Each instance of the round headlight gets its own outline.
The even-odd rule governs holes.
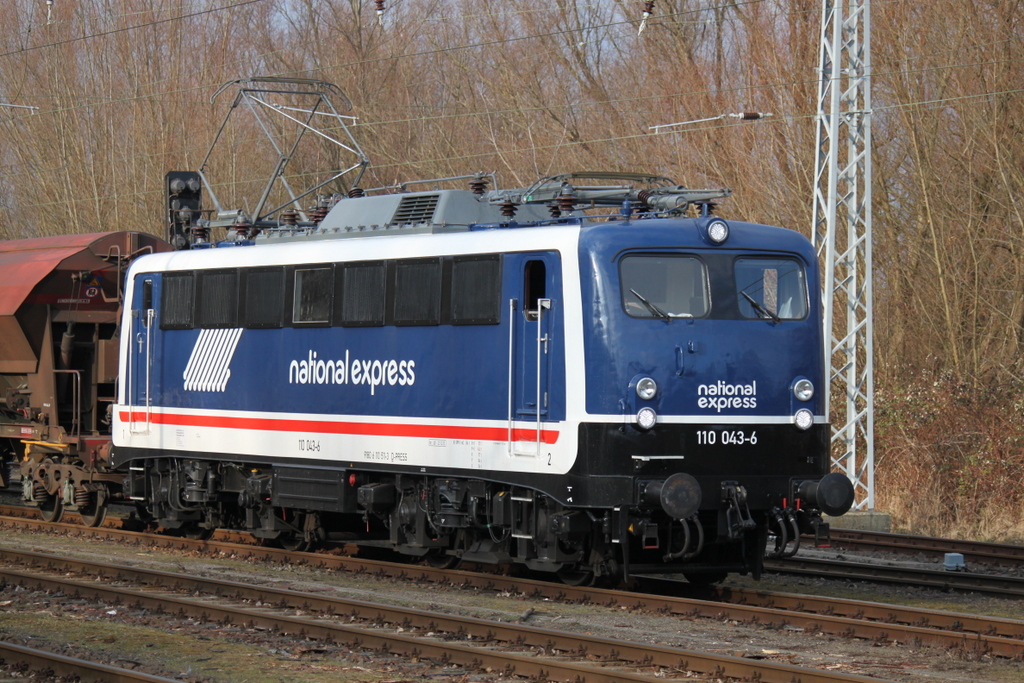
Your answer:
[[[652,408],[646,407],[638,411],[636,418],[637,425],[642,429],[647,430],[651,429],[657,423],[657,416],[655,411]]]
[[[813,423],[813,415],[811,411],[807,409],[800,409],[795,413],[794,422],[797,428],[804,431],[810,428]]]
[[[717,220],[711,222],[707,227],[708,236],[710,240],[716,244],[721,244],[728,238],[729,232],[728,225],[723,221]]]
[[[801,401],[809,401],[814,395],[814,387],[812,381],[805,379],[801,379],[795,383],[793,390],[796,398]]]
[[[639,380],[636,385],[636,392],[639,397],[644,400],[650,400],[654,398],[657,392],[657,384],[651,377],[644,377]]]

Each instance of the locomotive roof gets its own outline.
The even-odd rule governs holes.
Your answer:
[[[416,231],[354,231],[345,235],[350,239],[329,240],[327,236],[311,240],[300,233],[262,240],[228,241],[208,245],[204,248],[172,252],[145,259],[136,267],[147,270],[179,270],[356,260],[369,260],[534,250],[558,250],[567,253],[580,249],[615,253],[624,249],[664,248],[769,251],[782,251],[802,254],[809,263],[815,260],[813,248],[805,236],[791,229],[727,220],[731,236],[723,245],[714,245],[705,236],[706,225],[717,218],[637,218],[579,216],[525,223],[515,222],[473,224],[459,231],[440,231],[432,234],[426,227]]]

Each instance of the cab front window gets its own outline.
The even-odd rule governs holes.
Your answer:
[[[740,313],[745,318],[781,320],[805,319],[808,312],[808,298],[804,268],[798,260],[787,258],[739,258],[735,263],[735,273]]]
[[[635,254],[623,257],[619,265],[622,305],[627,314],[636,318],[659,318],[664,319],[701,317],[706,315],[710,307],[706,268],[701,260],[692,256],[664,254]]]

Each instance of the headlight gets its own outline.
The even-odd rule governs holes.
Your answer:
[[[806,379],[797,380],[793,390],[796,398],[801,401],[809,401],[814,395],[814,387],[812,382]]]
[[[642,429],[647,430],[651,429],[657,423],[657,416],[655,411],[652,408],[646,407],[638,411],[636,418],[637,425]]]
[[[636,385],[636,392],[639,397],[644,400],[650,400],[654,398],[657,392],[657,384],[651,377],[644,377],[639,380]]]
[[[716,244],[721,244],[728,238],[729,232],[728,226],[724,221],[716,220],[710,223],[707,227],[708,236],[710,240]]]
[[[798,429],[805,431],[813,425],[813,415],[811,411],[807,409],[799,409],[794,416],[794,423]]]

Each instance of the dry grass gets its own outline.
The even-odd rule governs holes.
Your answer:
[[[1024,542],[1024,424],[1018,419],[1022,398],[1019,388],[1006,386],[993,390],[947,376],[930,382],[920,382],[897,393],[879,392],[876,408],[876,507],[892,515],[894,528],[922,534],[985,541]]]

